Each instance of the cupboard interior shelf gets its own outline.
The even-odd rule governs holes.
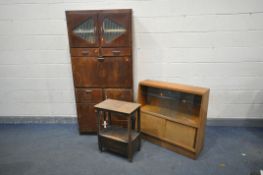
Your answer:
[[[145,106],[141,107],[141,111],[152,115],[166,119],[172,121],[187,125],[194,127],[198,127],[199,117],[194,115],[190,115],[176,110],[177,109],[170,109],[159,106],[149,105],[143,105]]]

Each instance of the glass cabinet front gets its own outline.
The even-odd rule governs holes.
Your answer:
[[[105,18],[103,21],[103,28],[102,26],[103,32],[103,38],[105,39],[105,43],[110,43],[114,40],[123,35],[126,31],[126,29],[122,26],[121,25],[116,23],[108,18]]]
[[[153,112],[156,112],[162,114],[176,117],[179,116],[190,117],[190,118],[199,116],[200,109],[201,103],[201,96],[192,94],[179,92],[168,90],[150,87],[145,89],[145,94],[147,90],[146,101],[147,106],[148,105],[149,109],[153,110]]]
[[[86,41],[92,44],[95,44],[96,40],[96,35],[95,31],[96,31],[94,20],[92,18],[88,18],[88,19],[79,25],[74,28],[73,33],[77,36]]]

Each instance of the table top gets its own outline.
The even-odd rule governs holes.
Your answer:
[[[132,113],[141,106],[140,104],[136,103],[123,101],[110,99],[106,99],[100,103],[95,105],[95,109],[99,109],[104,110],[116,112],[124,114],[130,114]]]

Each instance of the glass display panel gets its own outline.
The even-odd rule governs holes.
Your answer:
[[[103,38],[104,38],[106,43],[109,43],[116,39],[122,35],[126,32],[126,29],[122,26],[119,24],[118,24],[107,18],[106,17],[103,21]]]
[[[192,94],[179,92],[168,90],[156,88],[148,87],[148,88],[144,90],[147,90],[146,103],[151,109],[152,110],[158,113],[160,113],[166,115],[170,115],[166,113],[174,113],[171,115],[180,115],[185,114],[191,116],[199,116],[201,101],[201,96]]]
[[[88,19],[76,27],[73,31],[74,34],[92,44],[94,44],[96,41],[95,29],[94,20],[92,18],[90,18]]]

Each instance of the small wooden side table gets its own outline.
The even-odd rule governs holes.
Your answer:
[[[132,161],[134,152],[140,149],[141,144],[140,125],[140,104],[136,103],[122,101],[110,99],[107,99],[102,102],[94,106],[96,110],[97,114],[97,118],[98,132],[97,130],[98,138],[98,142],[99,150],[102,151],[105,149],[128,157],[129,161],[133,162]],[[128,121],[128,128],[123,128],[119,126],[111,126],[111,113],[117,113],[124,117],[127,117]],[[137,131],[132,129],[131,125],[132,121],[132,116],[134,116],[137,112]],[[101,126],[101,116],[105,117],[103,123]],[[107,115],[107,124],[106,121],[106,117]]]

